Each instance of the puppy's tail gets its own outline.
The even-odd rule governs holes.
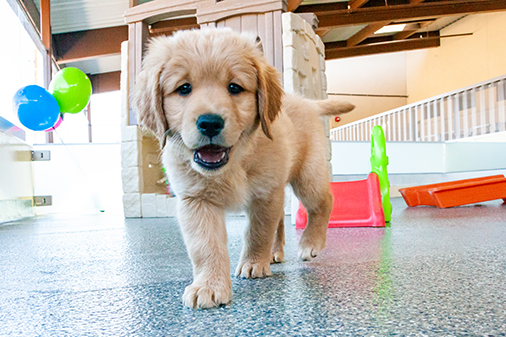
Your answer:
[[[348,102],[332,97],[325,100],[317,101],[319,109],[319,116],[334,116],[338,115],[352,111],[355,107],[354,105]]]

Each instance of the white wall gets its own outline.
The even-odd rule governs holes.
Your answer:
[[[423,143],[401,142],[387,142],[387,156],[389,157],[388,174],[436,173],[444,172],[445,168],[444,159],[444,143]],[[371,170],[370,158],[371,154],[371,146],[370,142],[332,142],[332,150],[333,154],[332,159],[333,175],[345,175],[368,174]]]
[[[487,143],[483,142],[453,142],[449,143],[407,142],[387,142],[386,145],[389,162],[387,169],[389,174],[417,174],[446,173],[470,171],[502,170],[506,169],[506,142]],[[368,174],[371,170],[370,159],[371,147],[370,142],[332,142],[332,166],[334,175],[355,175]]]
[[[400,53],[395,53],[356,57],[326,61],[327,87],[327,93],[367,94],[384,95],[398,95],[403,96],[407,95],[406,76],[406,54],[402,52]],[[341,116],[341,122],[332,124],[331,127],[335,127],[402,106],[407,104],[407,98],[364,97],[356,96],[340,96],[343,100],[347,100],[356,105],[355,110],[348,114]]]
[[[506,169],[506,142],[500,142],[486,143],[484,142],[450,142],[445,144],[446,148],[445,172],[452,172],[475,171],[486,169],[487,170]]]
[[[461,37],[441,38],[441,47],[406,52],[407,66],[407,91],[409,95],[408,103],[411,103],[506,74],[506,12],[484,14],[470,15],[441,30],[441,36],[466,33],[471,33],[474,35]]]
[[[51,195],[53,199],[53,206],[36,207],[36,214],[61,213],[73,213],[78,214],[95,213],[103,210],[107,213],[122,214],[123,210],[122,199],[121,168],[121,158],[120,144],[82,144],[64,145],[60,144],[50,145],[34,145],[34,150],[51,150],[51,160],[46,162],[33,162],[35,195]]]
[[[0,222],[23,217],[32,216],[34,213],[32,205],[33,196],[32,177],[31,147],[24,142],[17,138],[6,134],[0,131]]]

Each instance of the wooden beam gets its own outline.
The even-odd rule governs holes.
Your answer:
[[[190,17],[181,19],[160,21],[151,25],[149,31],[151,35],[169,35],[178,30],[191,29],[200,27],[197,22],[197,17]]]
[[[53,35],[54,51],[56,59],[59,64],[77,61],[108,55],[121,54],[121,42],[128,40],[128,26],[119,26],[100,29],[58,34]]]
[[[347,2],[336,2],[334,3],[318,4],[306,5],[302,5],[298,7],[295,11],[295,13],[313,13],[317,15],[323,14],[328,11],[333,11],[348,10],[348,6]]]
[[[296,10],[301,4],[304,1],[302,0],[288,0],[287,6],[287,10],[288,12],[292,12]]]
[[[408,28],[393,35],[393,40],[402,40],[407,38],[415,34],[418,30],[426,27],[435,21],[425,21],[416,24],[412,24],[408,25]]]
[[[411,50],[439,47],[440,45],[440,37],[431,37],[427,38],[423,38],[411,39],[381,43],[360,45],[347,48],[326,48],[325,55],[326,60],[342,58],[376,54],[387,53]]]
[[[379,22],[389,20],[394,21],[421,18],[447,16],[459,14],[466,14],[487,12],[502,11],[506,11],[506,0],[479,0],[475,1],[465,0],[455,0],[451,1],[431,2],[412,5],[398,5],[364,8],[359,8],[355,10],[331,10],[318,14],[319,24],[319,28],[334,27]]]
[[[320,29],[318,27],[315,32],[320,38],[322,38],[332,30],[331,28]]]
[[[347,46],[350,47],[357,45],[372,35],[378,30],[387,25],[391,22],[389,21],[381,21],[383,22],[379,22],[368,25],[357,33],[349,38],[347,41]]]
[[[120,83],[121,71],[117,71],[115,72],[103,73],[89,76],[90,80],[92,84],[94,94],[99,93],[103,93],[112,91],[116,91],[120,90]]]
[[[361,7],[370,0],[350,0],[349,3],[350,10],[351,9],[356,9]]]
[[[383,43],[396,41],[394,39],[394,35],[381,35],[379,36],[374,36],[370,37],[363,41],[360,45],[369,45]],[[328,42],[324,43],[326,50],[343,49],[348,47],[346,41],[335,41],[333,42]],[[429,38],[439,38],[440,34],[439,31],[429,31],[427,32],[419,33],[414,36],[409,37],[408,39]]]

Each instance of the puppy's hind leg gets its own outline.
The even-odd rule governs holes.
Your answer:
[[[256,278],[270,276],[271,249],[274,241],[276,228],[277,228],[283,215],[284,195],[284,187],[279,187],[272,192],[267,198],[252,200],[248,208],[249,226],[246,231],[243,249],[241,254],[241,258],[236,270],[236,276],[246,278]]]
[[[283,261],[284,255],[285,233],[284,230],[284,211],[282,215],[277,228],[273,245],[271,249],[271,264],[276,263],[280,263]]]
[[[299,258],[305,261],[309,261],[316,257],[325,246],[326,242],[326,237],[328,225],[333,204],[333,197],[330,191],[328,177],[321,174],[319,180],[317,174],[308,179],[298,179],[292,182],[292,186],[296,195],[300,198],[307,211],[308,217],[307,226],[303,233],[299,242]]]

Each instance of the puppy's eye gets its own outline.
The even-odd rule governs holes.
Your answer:
[[[187,83],[185,83],[177,88],[176,91],[180,96],[186,96],[190,94],[192,90],[192,88],[191,84]]]
[[[237,95],[243,92],[245,90],[242,87],[237,84],[233,83],[230,83],[228,87],[228,89],[229,93],[233,95]]]

